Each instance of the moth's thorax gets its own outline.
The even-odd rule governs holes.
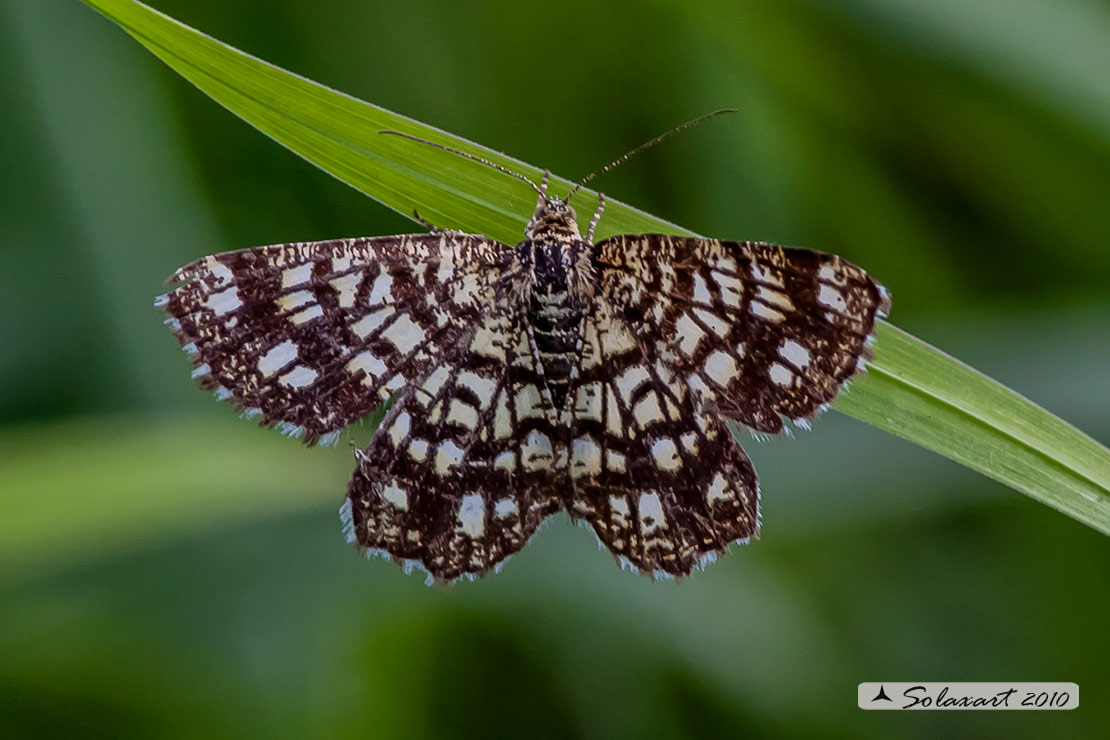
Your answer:
[[[532,289],[549,296],[566,292],[576,295],[580,301],[587,301],[593,280],[592,247],[580,234],[575,210],[567,204],[541,196],[534,213],[525,230],[525,240],[520,246],[527,253],[522,255],[526,265],[530,268]]]

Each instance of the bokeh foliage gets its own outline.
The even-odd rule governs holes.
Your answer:
[[[950,464],[842,418],[823,419],[812,435],[751,450],[765,482],[765,539],[684,584],[654,584],[615,569],[587,533],[556,521],[497,578],[444,593],[426,590],[385,563],[357,563],[340,539],[334,515],[350,465],[348,451],[306,450],[235,420],[188,384],[186,367],[148,301],[165,273],[199,254],[264,242],[405,231],[410,225],[291,157],[205,100],[73,0],[4,0],[0,71],[10,102],[0,115],[7,243],[0,253],[0,296],[10,320],[0,325],[0,467],[5,507],[39,523],[0,552],[0,726],[17,734],[47,725],[74,734],[404,736],[519,734],[527,729],[562,736],[753,734],[847,736],[936,731],[942,720],[864,715],[851,705],[855,682],[879,678],[1076,679],[1092,701],[1069,715],[961,717],[959,726],[983,735],[1040,736],[1049,728],[1092,738],[1104,724],[1106,549],[1101,537]],[[284,67],[567,173],[586,172],[637,142],[704,110],[735,103],[745,115],[673,142],[609,177],[605,191],[700,232],[821,247],[865,265],[895,290],[898,323],[975,364],[1103,440],[1107,439],[1107,305],[1110,94],[1092,68],[1107,69],[1106,13],[1080,2],[1017,2],[1003,15],[989,3],[812,2],[579,4],[290,2],[259,4],[164,0],[156,7]],[[170,489],[197,488],[192,506],[160,509]]]

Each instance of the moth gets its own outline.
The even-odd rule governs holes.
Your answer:
[[[522,548],[545,518],[560,511],[589,526],[620,563],[654,577],[682,577],[716,558],[733,544],[759,537],[760,490],[756,472],[725,422],[732,419],[757,434],[778,434],[787,420],[803,427],[830,404],[847,381],[866,367],[877,320],[890,309],[889,292],[862,269],[834,255],[767,244],[655,234],[630,234],[593,241],[605,199],[603,195],[583,237],[570,199],[589,177],[562,198],[549,194],[547,174],[539,184],[487,160],[417,139],[484,163],[530,184],[539,198],[521,242],[511,246],[478,234],[443,231],[266,246],[204,257],[172,273],[175,288],[155,301],[193,362],[196,381],[249,416],[310,443],[334,443],[343,429],[389,401],[389,410],[357,461],[341,511],[347,537],[361,549],[428,572],[430,582],[485,575]],[[659,137],[598,172],[603,172],[664,137]]]

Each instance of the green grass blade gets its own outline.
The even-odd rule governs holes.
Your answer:
[[[879,326],[875,360],[869,367],[868,374],[854,381],[850,391],[839,396],[835,409],[943,455],[1045,503],[1102,532],[1110,534],[1110,451],[1088,436],[999,383],[903,331],[885,323]]]
[[[422,217],[436,224],[484,234],[510,243],[516,241],[536,199],[527,185],[460,157],[397,138],[377,134],[381,129],[393,129],[427,138],[486,157],[538,180],[540,169],[322,86],[237,51],[133,0],[84,0],[118,24],[171,67],[230,110],[289,149],[367,195],[406,215],[418,208]],[[873,364],[837,402],[836,409],[941,454],[1047,504],[1104,533],[1110,533],[1110,450],[1003,386],[894,327],[881,325]],[[649,231],[692,233],[616,201],[610,201],[599,235]],[[577,200],[579,211],[588,211],[596,200],[596,193],[583,192]],[[570,185],[565,179],[553,178],[555,192]]]

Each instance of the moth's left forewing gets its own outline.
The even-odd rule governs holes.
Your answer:
[[[474,323],[497,290],[496,284],[508,247],[480,236],[436,233],[272,245],[209,256],[179,269],[170,279],[178,285],[158,300],[184,349],[192,355],[197,382],[268,426],[276,425],[308,442],[334,439],[340,430],[361,418],[433,366],[437,356],[456,343]]]
[[[866,368],[877,319],[889,310],[889,297],[885,288],[862,269],[834,255],[755,242],[734,242],[652,234],[615,236],[596,245],[595,257],[600,295],[640,332],[659,338],[671,370],[711,407],[761,433],[777,433],[783,429],[783,417],[803,422],[831,403],[849,378]]]

